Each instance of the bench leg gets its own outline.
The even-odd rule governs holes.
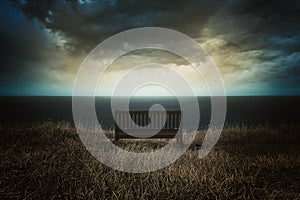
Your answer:
[[[118,132],[119,131],[115,130],[115,142],[118,142],[119,138]]]

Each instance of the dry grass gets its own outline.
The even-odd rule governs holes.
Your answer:
[[[105,166],[92,157],[85,149],[78,137],[74,128],[67,122],[44,122],[32,124],[0,124],[1,142],[0,154],[1,158],[1,183],[0,198],[22,198],[33,199],[42,198],[123,199],[146,199],[150,198],[161,199],[181,199],[185,198],[194,199],[294,199],[300,198],[300,151],[299,126],[283,124],[273,127],[267,124],[255,126],[244,126],[232,125],[225,128],[217,145],[211,153],[203,159],[198,158],[198,150],[203,138],[204,132],[199,132],[190,149],[178,160],[167,168],[150,173],[138,174],[133,174],[116,171]],[[124,140],[118,144],[123,147],[138,151],[144,149],[154,149],[164,145],[164,140],[152,140],[136,141]],[[107,131],[108,136],[113,136],[112,131]]]

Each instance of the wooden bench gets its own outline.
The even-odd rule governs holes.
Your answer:
[[[115,111],[115,117],[121,127],[120,128],[115,121],[115,142],[122,138],[143,139],[143,138],[137,136],[137,138],[126,133],[137,133],[137,131],[142,132],[137,134],[143,135],[143,132],[151,131],[155,131],[159,133],[147,138],[172,138],[176,137],[177,142],[182,142],[182,126],[180,126],[182,117],[181,111],[165,111],[167,112],[159,111],[129,111],[131,119],[129,117],[126,111]],[[150,120],[154,120],[152,124],[144,130],[137,129],[137,125],[145,127],[150,124]],[[162,124],[164,117],[166,120],[165,124]],[[158,127],[162,127],[161,129]],[[132,123],[131,118],[133,121]]]

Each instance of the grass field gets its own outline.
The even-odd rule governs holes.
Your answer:
[[[53,122],[49,121],[30,124],[13,123],[0,125],[1,141],[0,154],[1,158],[0,171],[1,180],[0,199],[12,198],[37,199],[66,198],[99,199],[146,199],[150,198],[161,199],[290,199],[300,199],[300,126],[281,123],[275,126],[264,124],[252,126],[244,125],[230,125],[225,128],[218,143],[210,154],[203,159],[199,159],[198,150],[201,145],[204,133],[199,131],[195,140],[188,151],[174,163],[166,168],[150,173],[134,174],[117,171],[105,166],[90,155],[81,142],[74,127],[66,122]],[[121,140],[118,144],[123,148],[137,151],[152,150],[162,146],[168,141],[162,140],[145,140],[141,141]],[[108,136],[113,137],[113,131],[107,131]]]

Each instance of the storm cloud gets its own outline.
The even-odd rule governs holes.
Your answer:
[[[69,38],[69,42],[64,46],[67,50],[74,51],[88,51],[101,41],[119,32],[134,28],[148,26],[156,26],[174,29],[185,32],[191,36],[196,36],[209,17],[215,13],[223,5],[222,1],[213,0],[211,1],[199,1],[195,0],[185,1],[174,0],[158,1],[123,1],[112,0],[96,1],[38,1],[32,0],[27,2],[13,1],[15,6],[23,12],[30,19],[37,19],[46,28],[54,32],[58,32]]]
[[[209,1],[203,0],[174,1],[169,0],[163,1],[122,1],[114,0],[94,1],[90,0],[42,1],[30,0],[24,1],[12,0],[1,4],[1,17],[6,22],[1,27],[1,42],[7,50],[2,54],[1,83],[7,87],[12,83],[6,78],[12,76],[16,80],[26,79],[32,81],[43,82],[48,81],[71,80],[79,64],[87,53],[103,40],[119,32],[133,28],[150,26],[170,28],[184,33],[195,39],[205,48],[215,61],[224,77],[225,84],[229,85],[229,92],[233,87],[232,92],[243,90],[243,84],[256,85],[253,90],[268,86],[269,94],[285,93],[287,87],[292,94],[299,94],[300,92],[296,84],[300,82],[300,73],[299,69],[300,53],[300,2],[295,0],[287,1],[249,0],[230,0],[226,1],[213,0]],[[263,90],[258,94],[263,94],[268,91]],[[249,94],[255,93],[255,91],[249,91]],[[146,55],[137,55],[142,58]]]

